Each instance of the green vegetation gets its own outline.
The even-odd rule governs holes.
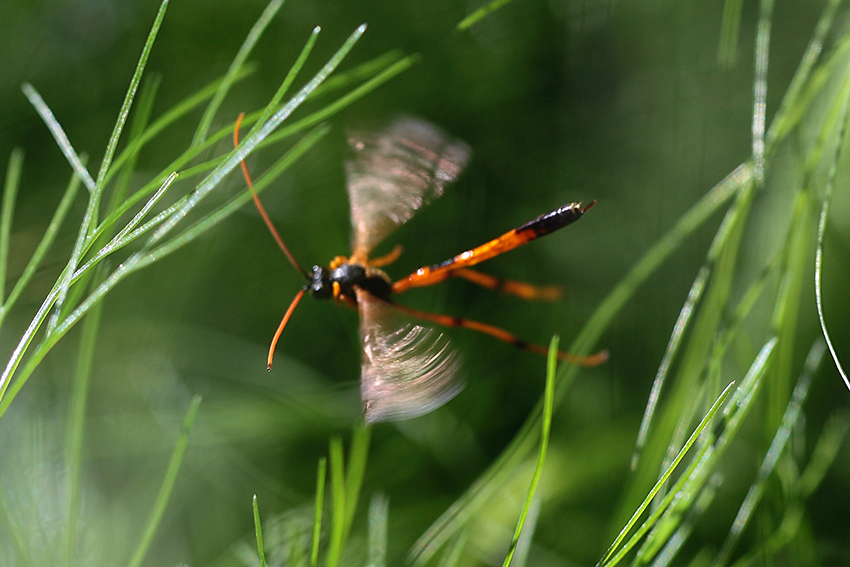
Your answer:
[[[22,9],[4,20],[14,91],[0,90],[10,128],[5,128],[0,149],[8,153],[0,222],[0,565],[459,565],[831,565],[850,561],[843,510],[850,500],[846,360],[848,205],[846,143],[850,113],[850,34],[837,15],[847,6],[836,0],[796,13],[765,0],[752,15],[736,0],[717,7],[674,3],[646,8],[495,0],[478,8],[438,1],[428,13],[408,4],[315,6],[298,0],[246,6],[207,29],[209,11],[227,6],[164,0],[142,36],[123,29],[149,7],[131,3],[111,13],[85,13],[79,5]],[[566,285],[566,301],[533,304],[454,281],[403,296],[412,306],[495,323],[538,343],[559,334],[570,352],[611,351],[610,362],[592,369],[557,364],[463,330],[447,331],[466,357],[467,389],[442,409],[412,421],[364,427],[359,416],[357,320],[351,311],[304,301],[284,334],[272,373],[265,372],[265,347],[287,303],[302,282],[277,251],[235,169],[247,158],[273,220],[304,265],[346,253],[347,209],[344,187],[344,131],[398,112],[422,114],[472,145],[474,162],[453,189],[397,232],[406,252],[388,271],[397,277],[465,249],[565,202],[599,200],[581,223],[487,263],[483,269],[504,277]],[[96,23],[103,44],[93,46],[52,33],[88,19]],[[37,23],[52,40],[23,68]],[[125,48],[143,49],[119,94]],[[246,111],[240,146],[230,143],[237,114]]]

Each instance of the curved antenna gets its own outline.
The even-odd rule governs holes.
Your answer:
[[[305,286],[297,293],[286,312],[272,340],[269,351],[267,361],[267,371],[270,371],[272,366],[274,354],[277,342],[297,305],[303,297],[308,288]]]
[[[258,195],[254,189],[252,180],[246,164],[242,159],[241,164],[242,171],[248,187],[252,195],[255,205],[269,230],[279,246],[293,266],[308,279],[310,278],[309,273],[302,269],[282,239],[265,210],[260,200]],[[235,147],[239,146],[239,128],[246,113],[240,113],[235,123],[233,138]]]

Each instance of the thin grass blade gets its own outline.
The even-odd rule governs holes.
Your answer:
[[[314,515],[310,557],[310,567],[316,567],[318,563],[318,558],[324,500],[324,494],[326,479],[327,463],[327,459],[323,457],[319,460],[317,473],[316,490],[316,495],[314,507]]]
[[[266,567],[265,549],[263,541],[263,537],[257,497],[255,493],[252,499],[252,503],[254,524],[257,546],[257,550],[259,559],[260,567]]]
[[[83,325],[74,378],[74,384],[68,414],[68,422],[65,445],[66,489],[67,499],[67,524],[65,528],[65,565],[69,566],[78,564],[76,552],[78,533],[78,522],[81,503],[82,454],[83,436],[89,388],[96,344],[101,322],[102,304],[97,304],[92,310]]]
[[[467,16],[457,24],[456,29],[460,31],[464,31],[493,12],[513,1],[514,0],[491,0],[490,2],[482,6]]]
[[[98,172],[97,185],[102,188],[111,165],[122,132],[125,125],[146,65],[149,56],[154,44],[165,15],[170,0],[163,0],[161,3],[144,45],[120,109],[119,114],[108,142],[105,153]]]
[[[140,540],[129,562],[127,567],[138,567],[142,564],[163,516],[183,460],[188,444],[188,438],[198,412],[202,396],[196,395],[191,402],[184,419],[181,431],[170,460],[169,465],[145,526]]]
[[[91,193],[95,190],[95,181],[84,165],[79,155],[73,147],[63,129],[48,106],[40,95],[30,83],[23,83],[22,88],[25,95],[47,126],[52,135],[74,171]]]
[[[0,213],[0,309],[5,309],[5,285],[7,274],[11,232],[16,199],[20,183],[24,154],[22,149],[16,147],[11,153],[5,179],[2,203],[2,209]]]
[[[766,453],[756,477],[738,511],[731,528],[714,562],[715,567],[720,567],[726,565],[733,550],[766,488],[767,480],[773,472],[780,456],[801,413],[802,406],[808,394],[810,385],[814,375],[823,357],[826,348],[823,340],[817,340],[809,352],[803,370],[798,380],[779,427]]]
[[[550,343],[547,364],[546,380],[544,390],[543,413],[541,423],[540,446],[536,465],[532,477],[524,504],[517,522],[509,548],[503,563],[503,567],[509,567],[518,546],[523,527],[533,502],[536,490],[544,466],[549,441],[554,404],[554,386],[558,360],[557,356],[560,340],[558,336],[554,336]]]

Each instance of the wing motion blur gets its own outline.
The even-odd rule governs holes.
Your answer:
[[[360,318],[360,333],[362,349],[361,380],[361,395],[364,406],[365,422],[370,423],[413,418],[430,412],[446,403],[462,389],[460,356],[443,334],[431,328],[408,322],[399,322],[399,315],[390,304],[358,289],[357,301]]]
[[[419,208],[441,195],[446,185],[456,179],[469,160],[470,150],[465,143],[447,136],[444,132],[428,122],[405,116],[396,119],[384,130],[376,134],[354,134],[349,136],[349,143],[356,156],[348,162],[346,168],[352,227],[352,260],[365,262],[371,250],[396,228],[408,221]]]

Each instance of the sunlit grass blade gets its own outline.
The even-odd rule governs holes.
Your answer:
[[[740,507],[729,532],[714,562],[715,566],[720,567],[726,565],[734,548],[764,492],[768,478],[770,477],[800,416],[803,403],[807,397],[813,376],[822,359],[826,348],[824,342],[819,340],[811,348],[790,400],[787,405],[780,425],[765,455],[757,475]]]
[[[218,89],[223,79],[219,79],[207,85],[169,109],[161,116],[150,124],[138,138],[132,139],[124,149],[114,160],[104,182],[108,183],[114,175],[121,171],[124,163],[135,155],[147,144],[167,128],[171,126],[194,110],[205,101],[213,96]],[[122,206],[126,210],[146,197],[144,188],[126,200]],[[254,72],[256,66],[246,63],[241,68],[234,80],[238,81],[244,79]],[[186,152],[193,157],[198,154],[190,149]],[[178,168],[166,166],[165,171],[170,172]],[[153,181],[149,185],[156,188],[160,182]],[[205,144],[204,148],[210,147]]]
[[[292,99],[279,110],[255,133],[247,137],[233,153],[203,181],[199,185],[183,207],[177,211],[155,231],[144,247],[149,249],[162,239],[196,206],[218,185],[221,180],[241,163],[254,149],[259,143],[267,137],[302,104],[307,97],[335,70],[366,30],[365,24],[357,28],[323,67]],[[135,262],[142,257],[137,256]],[[135,260],[131,257],[129,263]]]
[[[316,567],[318,563],[318,559],[322,519],[322,514],[324,503],[324,493],[326,481],[327,459],[323,457],[319,460],[317,472],[316,489],[316,494],[314,506],[313,528],[312,533],[310,556],[310,567]]]
[[[262,529],[257,497],[255,493],[252,499],[252,503],[254,526],[256,538],[258,556],[260,567],[266,567],[265,549],[263,539]]]
[[[11,232],[17,194],[19,189],[24,154],[22,149],[16,148],[11,153],[6,173],[2,201],[2,210],[0,210],[0,309],[5,309],[5,285],[7,273]],[[0,323],[3,319],[0,315]]]
[[[174,449],[168,467],[137,546],[129,562],[127,567],[137,567],[142,564],[163,516],[183,460],[188,444],[188,438],[201,403],[201,396],[196,395],[192,400],[186,414],[182,425],[181,432]]]
[[[826,5],[797,69],[784,94],[775,118],[772,122],[766,135],[766,143],[768,156],[772,153],[770,149],[776,147],[775,140],[784,138],[796,124],[801,115],[801,108],[809,105],[800,105],[800,99],[804,89],[814,82],[810,80],[815,65],[820,57],[825,39],[835,23],[837,9],[843,0],[828,0]],[[850,45],[845,38],[842,48],[846,50]],[[796,112],[791,110],[796,107]]]
[[[97,185],[102,189],[119,141],[130,111],[148,59],[165,16],[169,0],[163,0],[152,24],[133,74],[112,133],[109,138],[104,156],[101,162],[97,178]]]
[[[514,0],[491,0],[491,1],[477,9],[462,20],[457,24],[456,29],[462,31],[467,29],[493,12],[513,1]]]
[[[549,441],[554,404],[554,389],[558,358],[559,336],[554,336],[550,342],[543,402],[543,413],[541,421],[540,446],[536,463],[523,507],[519,516],[509,548],[503,563],[503,567],[509,566],[517,549],[525,522],[533,501],[546,458]]]
[[[677,353],[686,329],[690,322],[696,306],[701,296],[710,272],[708,266],[703,266],[692,284],[685,302],[674,325],[674,329],[669,340],[651,388],[647,403],[639,430],[631,463],[632,471],[637,468],[641,450],[646,442],[650,426],[657,407],[662,389],[670,369],[671,362]]]
[[[95,181],[84,165],[79,155],[76,151],[56,118],[41,96],[31,84],[23,83],[22,90],[34,108],[39,114],[53,136],[57,144],[73,169],[90,192],[95,191]]]
[[[135,150],[127,154],[126,162],[122,165],[114,187],[110,195],[106,211],[107,215],[111,214],[125,202],[129,187],[134,174],[142,145],[135,145],[134,142],[140,139],[149,125],[150,118],[152,114],[154,104],[161,81],[161,75],[154,74],[148,77],[142,85],[128,133],[128,145],[134,145]],[[111,222],[108,226],[115,226]]]
[[[219,86],[204,112],[194,135],[191,146],[197,146],[205,140],[215,116],[224,99],[229,92],[246,60],[267,27],[282,6],[284,0],[271,0],[268,4],[247,35]]]
[[[816,305],[821,331],[833,361],[847,389],[850,390],[850,381],[840,361],[829,334],[826,323],[823,305],[823,254],[828,215],[835,184],[835,180],[840,153],[844,146],[844,135],[847,130],[847,122],[850,118],[848,114],[848,96],[846,90],[843,99],[843,111],[834,156],[830,163],[830,167],[817,227],[817,240],[814,276]]]
[[[757,27],[754,78],[752,125],[752,143],[754,179],[757,187],[762,187],[764,183],[765,159],[765,141],[766,123],[768,63],[774,0],[761,0],[759,18]]]
[[[621,530],[598,564],[608,567],[615,565],[637,544],[640,537],[650,529],[672,501],[675,491],[670,491],[662,504],[654,509],[654,510],[640,528],[626,544],[621,546],[626,537],[661,490],[664,484],[668,482],[681,462],[702,433],[709,425],[713,417],[723,406],[730,394],[735,383],[731,382],[721,393],[692,433],[679,452],[651,489]],[[688,475],[682,475],[681,479],[687,479]],[[699,459],[694,459],[695,464]]]

